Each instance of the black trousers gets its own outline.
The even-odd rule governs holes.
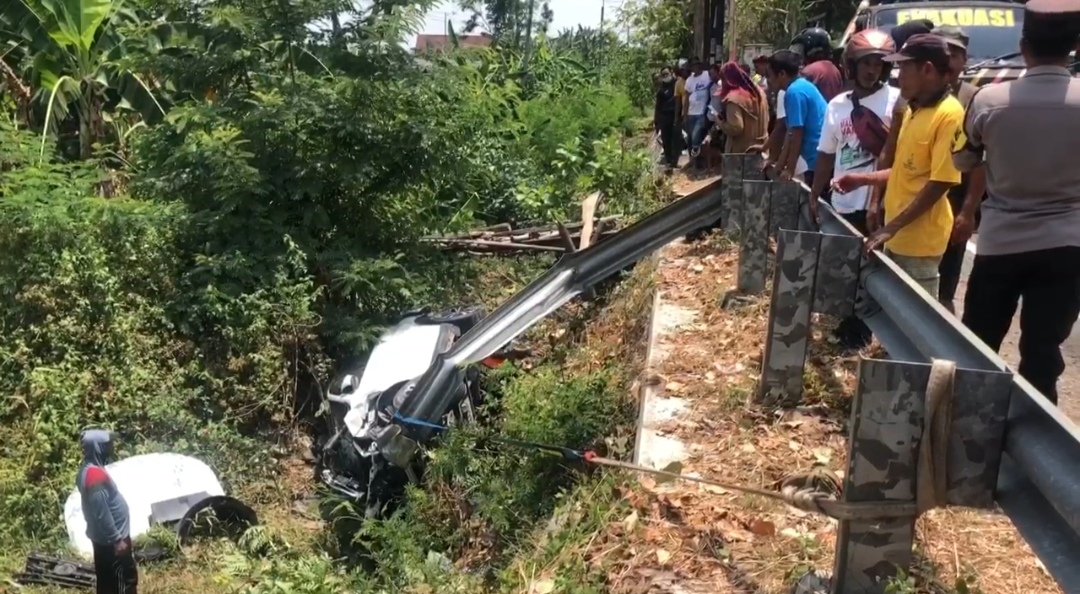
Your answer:
[[[124,553],[118,555],[112,545],[105,545],[93,544],[96,581],[96,594],[137,594],[138,576],[137,567],[135,562],[130,538],[127,539],[128,546]]]
[[[1065,367],[1060,348],[1070,334],[1080,315],[1080,247],[1063,247],[1031,252],[1003,255],[976,255],[964,300],[963,323],[995,351],[999,350],[1021,300],[1019,349],[1021,360],[1018,372],[1053,402],[1057,402],[1057,381]]]
[[[665,163],[671,167],[678,167],[678,158],[679,160],[681,132],[677,125],[676,121],[675,113],[660,113],[657,117],[657,125],[659,129],[665,159]]]
[[[960,278],[966,249],[966,241],[956,245],[950,241],[939,265],[939,301],[946,303],[953,302]],[[962,208],[964,198],[963,194],[951,193],[948,197],[954,217],[958,215]]]

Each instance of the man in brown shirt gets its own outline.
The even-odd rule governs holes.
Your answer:
[[[832,46],[831,39],[826,31],[820,28],[810,28],[801,32],[791,43],[791,50],[803,57],[804,63],[801,74],[818,88],[826,102],[830,101],[843,90],[843,78],[837,66],[831,62]]]
[[[1080,36],[1080,3],[1075,0],[1029,0],[1025,8],[1021,50],[1028,69],[1018,80],[981,87],[967,111],[964,130],[954,150],[954,162],[963,172],[985,163],[988,199],[983,204],[975,258],[964,301],[963,323],[995,351],[1000,348],[1020,301],[1020,374],[1051,401],[1057,403],[1057,381],[1065,367],[1059,346],[1068,338],[1080,313],[1080,169],[1075,166],[1075,146],[1080,134],[1080,82],[1068,72],[1069,56]]]

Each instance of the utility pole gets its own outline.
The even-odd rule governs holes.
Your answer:
[[[728,39],[729,55],[729,60],[736,60],[738,55],[738,44],[737,28],[738,24],[737,17],[737,4],[736,0],[730,0],[727,7],[729,27],[727,28],[730,32]]]
[[[693,7],[693,44],[695,56],[704,60],[706,57],[707,47],[706,36],[707,20],[706,5],[708,0],[694,0]]]
[[[530,59],[533,40],[532,37],[532,33],[534,10],[534,4],[535,0],[528,0],[528,17],[526,29],[526,58],[525,62],[528,66]]]

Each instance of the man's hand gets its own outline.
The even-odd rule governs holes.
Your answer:
[[[818,208],[818,199],[812,196],[808,201],[808,205],[811,221],[816,224],[820,226],[821,220]]]
[[[779,180],[786,182],[792,180],[794,173],[792,169],[786,167],[779,171],[778,176]]]
[[[845,194],[866,185],[866,180],[861,174],[855,173],[844,175],[838,178],[834,178],[831,182],[831,187],[833,191],[841,194]]]
[[[866,240],[864,246],[865,251],[868,255],[873,251],[882,248],[888,240],[894,236],[896,231],[889,225],[886,225],[873,232]]]
[[[974,220],[971,216],[961,212],[955,219],[950,242],[953,244],[962,244],[968,241],[972,236],[974,228]]]
[[[883,224],[882,209],[879,201],[875,200],[871,200],[867,212],[867,230],[872,233],[878,230]]]
[[[119,540],[114,546],[115,554],[122,554],[128,550],[129,546],[127,538]]]

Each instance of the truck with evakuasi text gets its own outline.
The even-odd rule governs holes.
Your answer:
[[[1024,13],[1024,3],[999,0],[990,1],[938,0],[923,1],[903,0],[898,2],[862,0],[844,34],[839,47],[844,47],[849,37],[855,33],[867,29],[879,29],[887,31],[906,22],[925,19],[939,26],[951,25],[961,27],[968,37],[968,67],[961,78],[976,86],[1016,79],[1026,70],[1019,52]]]

